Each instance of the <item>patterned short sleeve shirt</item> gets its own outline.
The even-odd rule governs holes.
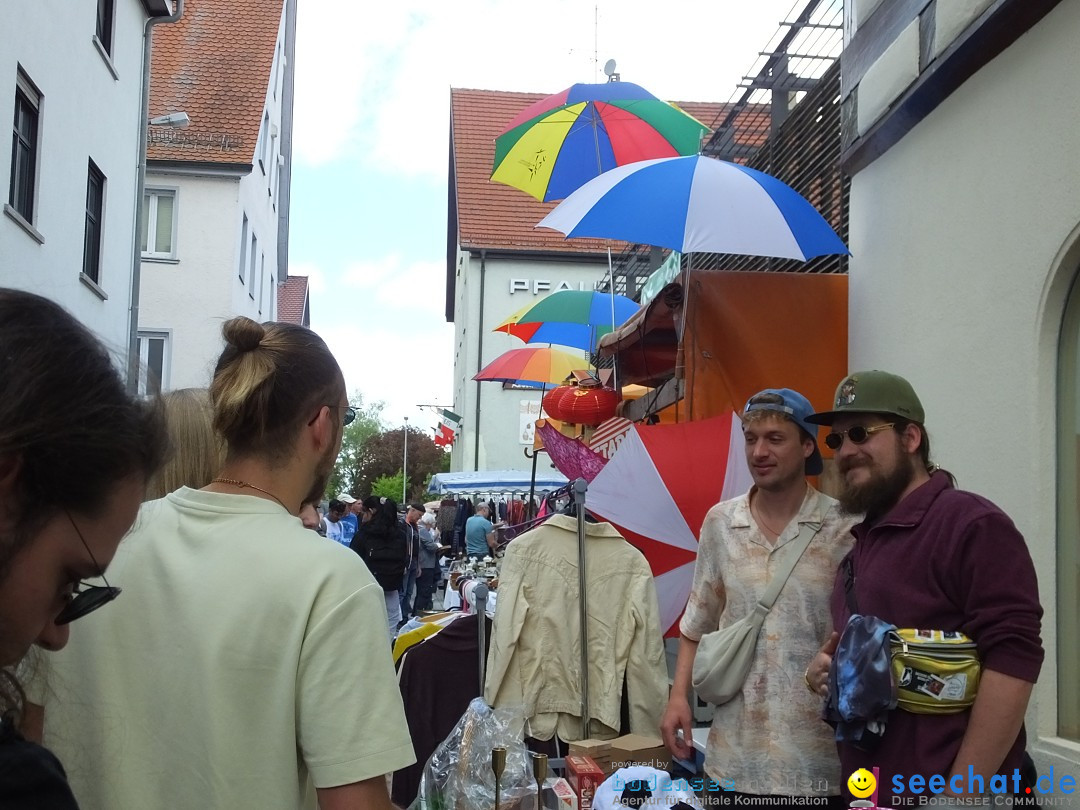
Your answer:
[[[679,629],[691,641],[743,619],[763,595],[773,574],[783,564],[787,547],[797,539],[803,522],[823,524],[805,551],[766,618],[756,649],[756,656],[740,695],[716,709],[706,748],[705,771],[713,779],[728,782],[732,791],[763,795],[835,795],[841,792],[840,769],[831,728],[820,719],[821,701],[804,686],[804,671],[832,630],[829,601],[838,564],[854,543],[850,530],[859,517],[841,515],[835,500],[809,486],[799,512],[773,544],[766,538],[751,514],[748,494],[718,504],[709,511],[702,528],[691,595]]]

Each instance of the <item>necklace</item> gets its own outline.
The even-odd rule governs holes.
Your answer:
[[[240,488],[250,488],[267,495],[272,498],[288,511],[288,507],[274,494],[262,488],[248,482],[222,477],[212,478],[212,482],[222,483],[234,486]]]
[[[755,514],[755,509],[752,501],[750,505],[752,515],[759,524],[770,533],[777,538],[779,538],[781,534],[766,523],[762,518],[760,512],[759,508]]]

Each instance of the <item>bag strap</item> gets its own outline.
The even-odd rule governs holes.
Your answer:
[[[798,562],[815,536],[822,529],[822,524],[807,522],[801,524],[800,532],[796,540],[791,543],[787,556],[787,564],[774,574],[759,604],[767,612],[771,609]]]

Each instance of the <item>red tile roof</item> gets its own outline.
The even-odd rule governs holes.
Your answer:
[[[494,155],[494,139],[516,115],[546,94],[452,88],[451,93],[451,169],[456,179],[458,242],[462,248],[477,248],[574,253],[605,251],[609,245],[620,252],[626,244],[594,239],[565,240],[563,234],[547,229],[533,228],[557,203],[541,203],[522,191],[490,180]],[[710,127],[728,106],[718,103],[675,102],[678,106]],[[452,223],[455,213],[452,209],[449,213]]]
[[[189,114],[192,124],[185,130],[150,127],[149,159],[252,164],[260,129],[283,8],[283,0],[186,0],[183,17],[178,23],[156,27],[153,33],[149,118],[182,111]]]
[[[279,286],[277,292],[277,320],[304,326],[310,326],[310,317],[308,287],[308,276],[290,276],[286,278],[285,284]]]

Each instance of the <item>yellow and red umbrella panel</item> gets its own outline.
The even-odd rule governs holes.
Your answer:
[[[558,383],[570,376],[573,371],[587,368],[589,364],[586,359],[557,349],[529,346],[505,352],[478,372],[472,379],[479,381],[520,382],[531,382],[541,384]]]

